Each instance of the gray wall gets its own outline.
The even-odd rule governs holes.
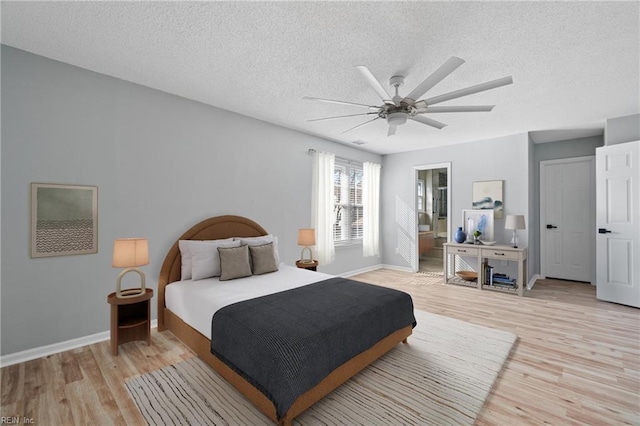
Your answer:
[[[205,218],[226,213],[250,217],[279,237],[281,259],[289,265],[299,258],[300,248],[296,244],[298,228],[310,226],[311,158],[306,151],[310,148],[334,152],[338,155],[357,160],[383,162],[379,156],[175,96],[88,71],[2,45],[2,156],[1,171],[2,243],[1,354],[8,354],[109,330],[107,294],[114,291],[118,269],[111,268],[112,241],[118,237],[144,236],[150,240],[150,264],[142,268],[147,276],[147,286],[155,289],[162,260],[173,242],[192,225]],[[30,259],[30,182],[95,185],[99,187],[99,254]],[[379,264],[379,257],[362,258],[361,247],[337,250],[335,264],[319,267],[323,272],[338,274]],[[156,318],[155,300],[152,316]]]
[[[606,131],[605,133],[606,145],[610,145],[640,140],[640,114],[635,114],[633,115],[611,118],[606,120]]]
[[[472,185],[473,181],[503,180],[505,214],[524,214],[528,231],[518,233],[522,246],[528,246],[529,213],[529,140],[527,134],[515,135],[405,153],[386,155],[383,162],[384,176],[382,183],[382,219],[383,261],[387,264],[417,270],[417,247],[415,190],[416,166],[451,162],[451,174],[452,184],[449,190],[452,206],[450,230],[462,225],[462,209],[471,209],[472,195]],[[496,241],[500,244],[507,244],[510,240],[510,233],[504,231],[504,218],[495,220],[494,229]]]

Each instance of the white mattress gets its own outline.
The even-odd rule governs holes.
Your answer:
[[[165,287],[165,301],[166,307],[192,327],[208,338],[211,339],[211,321],[214,313],[225,306],[238,302],[298,287],[328,279],[334,276],[281,264],[278,271],[272,273],[225,281],[220,281],[218,277],[194,281],[188,280],[175,282]]]

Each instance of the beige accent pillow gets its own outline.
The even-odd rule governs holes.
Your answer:
[[[250,263],[249,246],[247,245],[243,245],[238,247],[228,248],[218,247],[218,250],[220,258],[221,274],[219,279],[222,281],[251,276],[252,274]]]
[[[278,238],[272,234],[268,234],[268,235],[256,237],[236,237],[233,239],[241,241],[242,244],[247,244],[250,246],[262,245],[270,243],[273,243],[273,248],[274,256],[276,260],[276,264],[280,263],[279,259],[278,246]]]
[[[249,249],[251,257],[252,273],[255,275],[263,274],[277,271],[278,269],[274,253],[273,243],[263,244],[265,245],[253,246],[249,245]]]

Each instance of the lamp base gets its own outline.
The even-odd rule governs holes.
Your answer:
[[[314,263],[312,251],[310,247],[306,246],[302,249],[301,256],[301,260],[300,258],[299,262],[307,264]],[[305,251],[308,251],[309,255],[308,259],[304,257]]]
[[[143,294],[145,294],[146,290],[145,288],[130,288],[132,289],[127,289],[119,291],[120,292],[116,291],[116,297],[119,298],[130,298],[139,296]]]
[[[131,298],[139,296],[146,293],[145,276],[143,272],[136,268],[127,268],[120,273],[117,278],[116,295],[117,298]],[[135,272],[139,274],[141,278],[141,288],[136,288],[121,290],[121,282],[124,275],[129,272]]]
[[[511,241],[511,244],[513,248],[518,248],[518,238],[517,231],[518,230],[514,229]]]

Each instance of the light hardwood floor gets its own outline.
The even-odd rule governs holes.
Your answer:
[[[440,284],[430,276],[383,269],[352,277],[359,280],[404,290],[413,296],[416,308],[478,324],[514,332],[520,337],[503,371],[477,420],[477,425],[560,424],[584,424],[595,425],[640,424],[640,309],[596,301],[594,288],[586,284],[541,279],[525,297]],[[154,329],[150,348],[140,341],[121,345],[117,358],[110,355],[108,341],[1,369],[1,416],[17,416],[31,418],[39,425],[124,424],[145,424],[123,385],[125,378],[140,375],[191,357],[192,353],[169,332],[157,333]]]

